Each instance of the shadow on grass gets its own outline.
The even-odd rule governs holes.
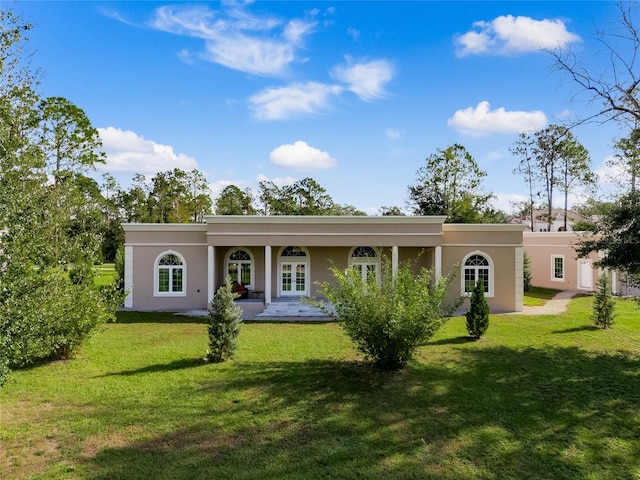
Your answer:
[[[127,311],[118,311],[116,314],[117,323],[125,324],[148,323],[175,324],[203,324],[207,323],[207,317],[189,316],[171,312],[149,312]]]
[[[451,338],[446,338],[438,340],[432,341],[427,342],[426,345],[455,345],[464,344],[476,341],[475,339],[469,336],[461,336],[457,337]]]
[[[183,359],[163,364],[152,365],[139,369],[129,370],[103,375],[104,377],[117,376],[131,376],[140,374],[164,372],[180,370],[203,366],[209,364],[202,358],[194,358],[190,359]]]
[[[355,361],[259,362],[235,363],[228,373],[204,377],[188,395],[199,400],[200,410],[180,419],[179,428],[123,446],[104,448],[87,461],[87,479],[195,479],[356,478],[433,479],[446,480],[548,478],[572,480],[578,478],[630,478],[631,472],[640,472],[640,439],[637,432],[640,397],[639,359],[621,356],[588,354],[577,348],[514,349],[502,347],[458,350],[443,363],[413,364],[401,372],[381,372]]]
[[[556,330],[552,331],[552,333],[557,334],[563,334],[576,333],[588,331],[594,331],[599,330],[601,329],[594,325],[582,325],[584,326],[580,326],[561,330]]]

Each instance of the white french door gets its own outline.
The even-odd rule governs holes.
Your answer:
[[[281,266],[280,279],[280,295],[285,296],[308,296],[308,287],[307,262],[283,262],[279,265]]]

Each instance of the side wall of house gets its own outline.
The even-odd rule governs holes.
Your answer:
[[[596,289],[599,269],[593,266],[598,259],[597,253],[592,253],[588,258],[578,259],[574,246],[581,240],[581,233],[569,232],[524,232],[524,239],[525,251],[529,257],[531,262],[532,285],[540,287],[562,290],[583,291],[588,292]]]
[[[129,262],[128,283],[129,296],[125,302],[126,306],[136,310],[157,310],[176,311],[207,308],[207,249],[205,232],[201,226],[165,225],[166,230],[160,231],[158,225],[153,225],[146,229],[142,226],[125,227],[126,236],[125,249],[130,257]],[[156,286],[156,272],[158,259],[165,253],[173,253],[184,259],[183,292],[179,295],[158,294]]]
[[[522,260],[522,237],[524,227],[481,225],[456,225],[444,224],[443,229],[443,245],[442,260],[443,274],[455,273],[452,290],[456,294],[461,294],[464,290],[464,259],[475,254],[481,255],[489,260],[490,272],[490,291],[485,297],[492,313],[513,312],[522,311],[523,307]],[[465,312],[469,305],[469,301],[467,297],[460,310]]]

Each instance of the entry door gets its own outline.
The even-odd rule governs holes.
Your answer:
[[[307,281],[307,266],[306,262],[282,262],[281,265],[280,291],[282,296],[308,296]]]
[[[593,266],[591,260],[584,260],[582,259],[578,261],[578,288],[585,290],[593,290]]]

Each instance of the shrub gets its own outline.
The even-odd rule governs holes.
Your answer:
[[[237,347],[237,339],[242,325],[241,314],[242,310],[234,303],[234,299],[238,297],[238,294],[232,292],[232,285],[230,277],[227,277],[225,285],[218,289],[210,305],[208,321],[209,351],[206,356],[210,361],[217,362],[221,362],[232,357]]]
[[[489,325],[489,315],[490,313],[488,305],[484,295],[484,283],[482,280],[478,280],[475,285],[470,299],[470,306],[465,315],[466,319],[466,327],[469,334],[472,338],[479,339],[485,333]]]
[[[532,284],[531,259],[525,250],[523,258],[523,286],[524,292],[528,292],[531,288]]]
[[[598,291],[595,297],[593,305],[593,311],[591,318],[595,325],[605,329],[613,325],[615,317],[614,313],[615,303],[611,290],[611,283],[610,278],[606,272],[598,278]]]
[[[438,329],[443,325],[459,303],[454,300],[450,305],[446,302],[448,287],[453,277],[443,277],[433,282],[433,270],[422,269],[416,274],[413,270],[412,264],[406,263],[400,266],[397,273],[393,275],[387,261],[384,263],[380,280],[371,276],[367,281],[363,280],[360,272],[350,268],[346,271],[333,267],[331,271],[336,283],[322,283],[319,289],[332,306],[345,331],[355,344],[357,349],[374,362],[377,367],[387,370],[395,370],[403,368],[414,355],[416,350],[435,334]]]

